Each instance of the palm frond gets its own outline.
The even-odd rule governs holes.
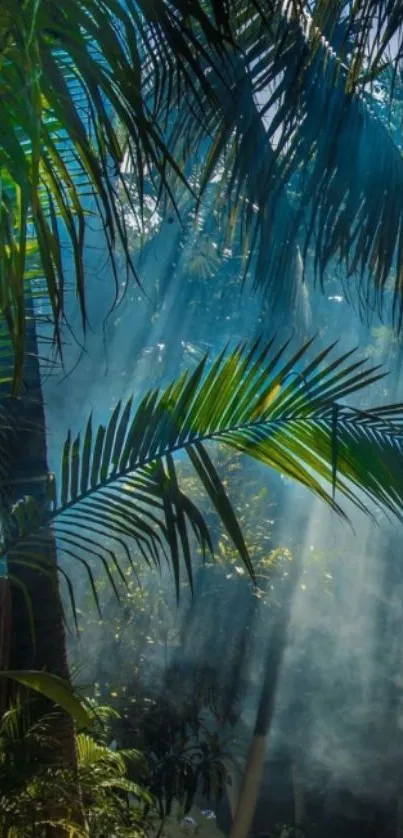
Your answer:
[[[18,670],[20,671],[2,670],[0,673],[0,678],[10,679],[41,694],[63,709],[82,727],[91,727],[92,721],[91,715],[71,685],[63,679],[53,674],[39,671]]]
[[[22,499],[13,511],[14,536],[6,541],[3,554],[11,561],[43,567],[43,547],[52,530],[61,553],[79,561],[87,569],[96,595],[91,558],[100,560],[114,588],[119,577],[124,582],[122,560],[132,562],[134,550],[149,564],[159,566],[162,557],[169,561],[179,591],[181,560],[192,583],[192,538],[202,552],[214,550],[204,514],[181,489],[175,454],[185,452],[210,500],[250,573],[254,569],[234,510],[208,451],[208,443],[221,443],[250,456],[308,488],[340,514],[344,514],[336,498],[336,493],[366,512],[368,500],[380,505],[387,511],[403,518],[402,443],[403,406],[399,405],[364,411],[344,406],[341,401],[383,377],[383,371],[348,352],[329,360],[333,345],[307,361],[311,340],[286,359],[287,344],[275,348],[273,340],[269,345],[239,346],[230,354],[222,353],[207,369],[207,357],[165,389],[148,391],[134,412],[131,399],[124,405],[118,404],[107,426],[100,425],[94,434],[90,419],[83,434],[73,441],[69,433],[64,447],[59,480],[50,479],[47,510],[40,507],[33,497]]]
[[[0,109],[2,128],[0,154],[1,176],[0,205],[0,313],[10,329],[15,355],[15,385],[20,382],[25,343],[25,285],[41,275],[45,278],[57,342],[60,349],[60,326],[64,312],[67,270],[72,268],[84,326],[87,316],[83,257],[89,216],[97,213],[114,271],[117,296],[121,291],[117,276],[114,249],[116,239],[122,244],[129,269],[133,271],[124,221],[120,215],[117,186],[126,187],[122,167],[125,157],[131,161],[132,177],[136,178],[140,208],[142,204],[145,172],[154,172],[158,191],[167,187],[169,169],[185,180],[163,137],[162,126],[170,111],[196,80],[206,96],[210,96],[201,58],[208,59],[203,39],[209,42],[208,60],[214,67],[229,38],[229,22],[225,4],[213,4],[210,15],[199,2],[193,3],[190,14],[185,14],[181,0],[142,2],[111,0],[68,0],[64,3],[5,0],[2,4],[2,30],[0,46],[2,93]],[[38,247],[36,268],[27,270],[27,258],[32,244]],[[71,248],[71,260],[66,254],[66,244]]]
[[[154,183],[157,196],[171,194],[171,175],[185,182],[186,162],[196,141],[212,134],[213,140],[203,179],[205,184],[217,163],[224,161],[223,193],[232,225],[239,213],[245,253],[252,254],[259,244],[258,281],[265,281],[283,267],[295,274],[296,242],[306,251],[319,229],[316,261],[321,277],[333,258],[340,259],[351,274],[369,272],[375,280],[375,297],[366,276],[361,280],[366,305],[382,300],[387,275],[396,264],[396,318],[401,325],[401,213],[400,209],[401,159],[384,125],[376,120],[368,107],[370,96],[358,94],[358,87],[388,66],[388,48],[401,31],[398,2],[316,3],[312,15],[302,0],[204,2],[109,0],[67,0],[63,3],[3,0],[0,57],[2,63],[0,237],[0,313],[12,336],[15,387],[20,384],[26,335],[24,287],[44,276],[59,351],[66,292],[66,274],[72,267],[84,326],[87,306],[83,256],[89,217],[97,215],[111,259],[118,297],[121,291],[114,253],[115,241],[121,242],[129,272],[135,273],[118,195],[121,188],[134,213],[141,216],[146,180]],[[265,258],[278,231],[275,207],[278,197],[290,247]],[[270,99],[257,109],[245,106],[244,82],[236,74],[243,63],[254,97],[264,91]],[[294,176],[301,194],[297,211],[289,213],[284,191]],[[181,113],[175,135],[180,134],[181,153],[178,157],[165,130],[176,110]],[[257,128],[260,139],[259,165],[253,164],[250,150]],[[276,112],[263,139],[262,121],[270,110]],[[39,249],[34,267],[27,266],[27,257],[35,243]],[[136,206],[122,164],[136,183]],[[401,46],[395,52],[395,72],[401,56]],[[309,160],[304,179],[298,171]]]
[[[347,289],[358,288],[362,311],[384,310],[388,280],[393,281],[392,313],[400,330],[403,313],[402,204],[400,198],[403,176],[401,153],[393,139],[386,119],[381,119],[368,82],[394,64],[373,55],[375,41],[382,42],[382,57],[398,27],[395,4],[384,4],[379,18],[374,4],[317,3],[312,14],[307,3],[290,0],[240,5],[232,20],[237,49],[225,57],[219,79],[210,68],[206,71],[220,106],[213,110],[204,107],[206,129],[211,139],[203,170],[201,193],[214,178],[219,186],[218,210],[225,221],[225,236],[239,234],[247,265],[253,261],[255,288],[292,301],[300,274],[298,248],[302,255],[302,272],[312,267],[322,285],[329,269],[339,267]],[[172,134],[180,144],[191,117],[183,111]],[[389,85],[393,99],[393,82]]]

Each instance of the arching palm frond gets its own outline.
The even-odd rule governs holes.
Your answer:
[[[77,694],[70,683],[59,677],[50,673],[35,671],[21,670],[17,671],[5,670],[0,671],[0,679],[4,678],[13,680],[21,685],[39,693],[49,699],[55,704],[60,707],[74,719],[76,723],[82,727],[90,727],[92,723],[92,718],[82,700]]]
[[[124,579],[122,556],[131,561],[134,550],[148,563],[158,565],[164,555],[172,569],[178,590],[181,558],[192,581],[192,535],[203,552],[214,549],[203,513],[181,489],[174,455],[183,450],[249,571],[253,574],[250,557],[232,505],[205,446],[209,443],[221,443],[247,454],[308,488],[342,515],[335,492],[366,512],[366,499],[403,518],[403,425],[403,407],[398,405],[365,412],[341,405],[340,400],[373,383],[384,375],[378,367],[369,367],[350,352],[328,361],[332,346],[301,366],[301,362],[307,356],[311,340],[285,361],[287,344],[275,349],[272,341],[267,347],[239,345],[229,356],[223,352],[207,370],[207,357],[163,391],[153,390],[147,393],[133,413],[131,399],[124,405],[118,404],[107,426],[100,425],[95,433],[90,419],[83,434],[72,440],[70,433],[64,446],[59,486],[53,478],[49,486],[49,509],[43,510],[32,497],[21,500],[13,510],[13,537],[6,542],[4,552],[10,562],[25,562],[44,570],[43,547],[52,528],[61,553],[80,562],[88,571],[96,598],[90,559],[99,558],[116,591],[116,578]]]
[[[73,269],[82,318],[86,323],[86,297],[83,254],[88,232],[88,217],[97,217],[115,269],[113,248],[117,239],[121,242],[130,270],[131,262],[124,222],[120,215],[116,187],[126,188],[122,167],[125,157],[130,159],[132,176],[137,178],[138,210],[141,214],[145,173],[153,171],[158,191],[166,186],[169,169],[182,174],[163,137],[162,127],[170,111],[196,80],[209,100],[209,91],[200,57],[214,66],[218,55],[225,47],[229,34],[226,4],[213,3],[209,15],[198,1],[188,10],[180,0],[144,2],[113,0],[71,0],[59,4],[49,0],[2,0],[0,32],[1,88],[0,116],[2,125],[0,151],[1,181],[0,208],[0,313],[11,333],[16,360],[15,381],[20,382],[24,350],[25,324],[25,283],[32,284],[40,274],[45,277],[57,342],[64,313],[67,271]],[[38,248],[34,267],[26,265],[32,246]],[[208,57],[203,41],[209,40]]]
[[[64,314],[67,271],[72,269],[84,324],[87,312],[83,254],[91,215],[97,218],[108,247],[119,293],[114,253],[115,240],[121,241],[128,269],[133,271],[125,222],[119,209],[119,186],[134,213],[140,216],[146,181],[154,180],[157,194],[170,189],[170,174],[181,179],[193,142],[213,132],[213,143],[205,172],[204,183],[225,150],[226,167],[223,188],[232,221],[240,208],[245,251],[253,252],[260,243],[257,278],[273,282],[281,266],[295,274],[296,249],[291,246],[266,258],[269,237],[275,240],[279,225],[274,219],[273,199],[280,196],[300,165],[312,157],[314,163],[302,191],[300,207],[306,208],[306,196],[318,198],[317,214],[285,213],[288,242],[308,224],[301,244],[308,246],[313,228],[323,236],[316,254],[321,274],[334,256],[343,260],[351,272],[373,270],[380,297],[397,251],[400,267],[400,159],[383,125],[376,123],[355,91],[362,78],[373,78],[384,65],[388,45],[399,31],[398,3],[316,3],[310,25],[305,3],[297,1],[208,2],[93,0],[68,0],[60,5],[48,0],[2,0],[0,51],[2,66],[0,232],[0,314],[10,330],[15,358],[14,385],[21,381],[26,329],[24,285],[44,275],[57,343]],[[228,43],[245,65],[254,95],[265,91],[276,114],[254,164],[250,150],[269,105],[245,111],[228,59]],[[176,109],[181,112],[181,154],[179,158],[163,132]],[[135,202],[122,167],[125,161],[137,184]],[[338,32],[338,57],[321,36],[322,31],[332,42]],[[318,143],[314,131],[319,110],[321,119]],[[38,246],[33,265],[27,266],[27,256]],[[359,138],[345,145],[353,129]],[[332,151],[332,141],[339,131],[338,147]],[[271,142],[280,130],[282,142]],[[351,174],[355,176],[355,189],[350,188]],[[395,285],[400,295],[400,273]]]

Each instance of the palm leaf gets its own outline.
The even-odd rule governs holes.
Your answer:
[[[13,680],[41,694],[62,708],[82,727],[91,727],[92,723],[92,717],[81,700],[68,682],[58,676],[46,672],[22,670],[16,671],[7,670],[9,671],[0,671],[0,677]]]
[[[65,306],[66,242],[71,246],[73,271],[84,327],[86,322],[87,303],[83,261],[88,215],[97,214],[110,256],[118,296],[120,292],[114,250],[116,240],[122,244],[129,272],[135,273],[118,195],[121,190],[134,213],[141,216],[146,172],[158,195],[168,194],[176,204],[171,187],[172,175],[184,183],[186,162],[199,140],[214,136],[202,180],[205,185],[214,169],[224,161],[223,191],[230,227],[239,216],[244,250],[248,257],[258,248],[257,281],[272,285],[279,268],[294,276],[298,241],[307,252],[313,229],[320,234],[315,260],[321,277],[333,258],[340,258],[350,272],[359,274],[367,306],[382,300],[386,279],[396,260],[397,321],[401,315],[401,216],[400,205],[401,159],[385,128],[369,111],[365,99],[355,92],[362,78],[375,78],[385,65],[388,46],[401,27],[397,3],[316,4],[311,23],[305,2],[254,0],[247,4],[232,0],[225,3],[148,0],[67,0],[63,3],[3,0],[0,57],[2,66],[0,232],[0,318],[6,322],[12,338],[15,389],[21,382],[25,342],[25,286],[44,276],[57,345],[61,351],[60,327]],[[245,110],[245,86],[237,71],[243,63],[253,94],[268,89],[274,117],[264,139],[261,121],[268,107]],[[311,160],[297,213],[288,211],[285,189],[304,161]],[[267,247],[269,237],[275,243],[279,224],[276,219],[277,198],[286,223],[290,248]],[[179,157],[165,130],[175,112],[181,115],[172,135],[181,137]],[[39,250],[34,270],[26,266],[31,240],[35,239]],[[331,42],[342,21],[347,37],[339,37],[338,56],[323,35]],[[125,159],[135,186],[136,203],[121,166]],[[258,166],[252,162],[257,126],[260,149]],[[375,281],[375,300],[371,296],[367,271]],[[355,190],[349,189],[352,171],[357,179]],[[320,116],[319,134],[315,136],[318,112]],[[282,142],[272,142],[280,129]],[[315,194],[316,211],[309,201]],[[229,44],[235,46],[230,60]]]
[[[232,19],[234,38],[239,48],[227,55],[218,78],[210,68],[205,69],[220,105],[213,110],[202,103],[206,128],[211,140],[201,179],[202,194],[213,178],[219,185],[217,207],[225,221],[224,233],[227,238],[239,234],[247,268],[253,262],[255,288],[292,303],[301,272],[298,248],[301,252],[303,275],[312,268],[323,285],[329,269],[339,268],[348,291],[357,288],[362,310],[383,310],[386,298],[399,329],[403,316],[402,277],[402,202],[403,166],[400,151],[393,139],[387,121],[381,118],[367,81],[392,67],[385,59],[388,47],[400,24],[395,4],[382,4],[382,14],[374,4],[316,3],[314,14],[309,13],[308,4],[294,0],[241,4]],[[192,118],[184,110],[172,135],[180,143]],[[389,79],[390,98],[399,86]],[[392,279],[393,295],[388,297],[387,284]],[[378,51],[373,47],[378,36]]]
[[[164,390],[147,393],[133,412],[131,398],[123,409],[118,405],[107,427],[98,427],[95,447],[89,446],[89,431],[64,445],[60,484],[53,483],[49,509],[40,508],[32,497],[20,501],[13,514],[14,534],[5,544],[4,555],[24,562],[24,555],[39,557],[51,530],[57,539],[60,553],[87,563],[89,552],[117,574],[122,560],[133,561],[134,551],[153,567],[165,557],[173,571],[177,592],[180,584],[180,567],[182,558],[191,581],[191,538],[203,553],[214,549],[203,513],[181,489],[174,455],[186,451],[196,474],[249,571],[253,572],[251,560],[235,513],[208,451],[208,443],[220,443],[243,453],[302,484],[343,516],[336,494],[368,512],[368,501],[381,505],[387,511],[403,518],[403,436],[403,407],[399,405],[364,411],[344,406],[342,400],[383,377],[383,372],[348,352],[329,360],[333,345],[308,360],[311,340],[285,359],[288,344],[276,348],[272,341],[269,345],[239,346],[230,354],[222,353],[207,370],[207,358]]]
[[[0,154],[1,176],[0,203],[0,316],[6,320],[12,337],[15,358],[14,385],[20,384],[25,346],[25,285],[28,279],[26,260],[28,240],[34,238],[38,247],[38,270],[45,278],[57,343],[60,350],[60,325],[65,303],[66,240],[71,247],[75,281],[84,327],[87,319],[83,256],[87,233],[86,217],[96,211],[109,252],[116,283],[116,294],[120,293],[113,246],[118,239],[133,271],[125,227],[119,210],[118,185],[126,189],[121,169],[125,156],[130,158],[132,175],[138,186],[137,200],[142,204],[144,172],[153,171],[161,189],[168,188],[169,169],[186,180],[164,140],[161,127],[168,115],[197,79],[206,97],[211,97],[200,58],[207,55],[202,39],[209,40],[209,60],[214,67],[229,37],[228,14],[214,4],[210,14],[199,2],[193,3],[190,17],[184,18],[181,0],[144,2],[113,0],[70,0],[56,5],[50,0],[35,1],[3,0],[2,19],[6,22],[0,37],[2,92],[0,109],[2,126]]]

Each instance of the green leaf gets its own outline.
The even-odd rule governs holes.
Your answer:
[[[80,490],[82,495],[87,491],[89,478],[92,449],[92,418],[90,415],[87,425],[84,438],[83,449]]]
[[[64,445],[62,461],[62,478],[61,501],[62,506],[67,503],[69,497],[70,479],[70,458],[71,436],[69,431]]]
[[[199,443],[187,449],[187,454],[211,501],[240,555],[252,578],[254,577],[253,567],[241,529],[238,522],[236,514],[215,468],[204,447]]]
[[[88,198],[95,203],[110,257],[117,298],[121,289],[115,245],[118,240],[123,249],[130,274],[137,278],[130,250],[126,224],[122,221],[119,192],[123,190],[130,205],[134,205],[121,168],[125,155],[129,156],[141,206],[144,198],[144,171],[149,171],[161,197],[172,195],[171,181],[174,176],[193,194],[164,134],[168,118],[186,92],[199,86],[207,102],[214,99],[205,70],[206,61],[218,71],[217,57],[223,55],[230,28],[227,12],[211,16],[199,0],[192,4],[192,15],[185,21],[182,14],[182,0],[173,0],[168,7],[161,3],[86,0],[68,0],[58,5],[49,0],[24,4],[9,0],[2,33],[2,95],[0,105],[2,136],[0,215],[0,309],[11,337],[14,390],[18,390],[21,383],[26,345],[26,288],[34,288],[33,275],[44,276],[58,353],[62,352],[60,329],[65,307],[64,249],[67,238],[72,255],[74,281],[84,329],[87,321],[87,302],[84,255],[87,232]],[[191,133],[194,138],[201,135],[201,123],[196,119]],[[33,234],[33,247],[27,238]]]
[[[0,676],[11,679],[39,693],[64,709],[67,714],[71,716],[80,727],[91,727],[93,719],[92,715],[86,708],[77,694],[68,682],[58,676],[45,672],[25,670],[17,671],[8,670],[0,672]]]
[[[98,426],[93,446],[91,424],[87,424],[83,448],[68,435],[62,454],[62,500],[50,510],[44,510],[30,497],[20,500],[13,510],[10,531],[17,534],[6,542],[2,556],[12,555],[40,566],[40,555],[51,531],[55,535],[59,550],[80,563],[88,574],[95,601],[99,605],[92,560],[98,561],[117,596],[117,579],[124,583],[124,563],[132,562],[136,552],[148,565],[159,567],[163,557],[169,562],[179,592],[181,565],[192,585],[192,538],[203,555],[213,546],[204,514],[183,491],[174,454],[184,451],[230,539],[234,543],[249,574],[253,576],[252,561],[233,505],[206,445],[220,444],[250,457],[305,487],[345,518],[339,499],[343,498],[370,515],[368,501],[403,519],[403,406],[399,404],[363,411],[344,405],[341,399],[367,388],[384,373],[348,351],[333,358],[334,345],[312,356],[312,340],[286,355],[288,344],[277,346],[274,340],[263,346],[258,340],[250,348],[240,343],[232,353],[221,352],[208,369],[205,357],[190,375],[185,373],[163,390],[152,389],[141,398],[136,409],[132,395],[120,414],[120,404],[106,426]]]

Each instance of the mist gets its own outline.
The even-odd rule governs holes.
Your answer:
[[[172,574],[164,567],[160,573],[141,566],[141,557],[137,557],[141,586],[133,602],[117,603],[106,583],[100,592],[104,619],[94,618],[77,639],[72,626],[69,636],[72,669],[86,689],[94,686],[104,701],[132,680],[172,696],[179,704],[198,672],[203,681],[210,673],[221,711],[210,715],[210,726],[229,739],[234,765],[234,777],[241,775],[252,734],[269,650],[277,638],[277,615],[286,611],[285,643],[274,693],[264,777],[256,817],[258,828],[286,821],[297,780],[312,819],[315,812],[359,812],[359,806],[391,807],[401,786],[401,751],[403,743],[403,574],[400,567],[402,526],[373,507],[370,518],[340,500],[350,521],[342,520],[301,486],[237,457],[233,477],[221,452],[220,471],[228,477],[228,491],[235,508],[244,511],[246,531],[255,534],[260,546],[253,558],[262,561],[277,551],[263,584],[254,589],[232,550],[228,563],[218,548],[218,561],[204,566],[197,555],[194,560],[195,585],[193,597],[183,575],[181,598],[176,602]],[[47,421],[49,469],[59,474],[62,444],[69,428],[76,434],[91,412],[95,422],[106,421],[118,401],[134,393],[136,403],[149,387],[166,384],[208,351],[212,357],[226,345],[277,335],[279,342],[291,336],[293,346],[316,333],[315,351],[337,340],[340,354],[356,346],[376,364],[383,364],[391,373],[353,402],[357,407],[403,400],[400,347],[388,325],[374,315],[369,323],[360,320],[358,307],[334,277],[322,291],[315,286],[313,272],[300,284],[298,300],[291,309],[271,309],[247,286],[235,285],[238,268],[236,256],[218,264],[212,255],[204,274],[192,261],[196,256],[178,220],[168,216],[136,253],[141,287],[131,278],[126,289],[122,270],[119,305],[112,310],[114,292],[100,230],[94,230],[94,247],[88,249],[88,305],[90,329],[84,337],[72,296],[63,337],[64,371],[42,376]],[[85,623],[91,597],[83,570],[63,558],[74,587],[80,621]],[[218,810],[218,826],[228,829],[228,804],[223,800]],[[160,620],[159,639],[149,641],[148,625]],[[106,627],[116,619],[122,623],[119,636],[111,637]],[[212,516],[212,525],[217,545],[223,536]],[[256,500],[244,488],[254,485]]]

